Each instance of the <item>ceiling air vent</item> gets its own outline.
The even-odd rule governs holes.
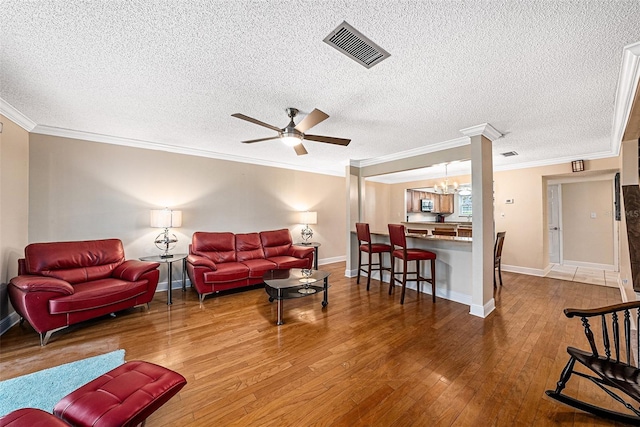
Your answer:
[[[517,156],[518,154],[518,153],[514,151],[509,151],[511,152],[505,152],[500,154],[505,157]]]
[[[354,28],[344,20],[340,25],[327,36],[323,41],[349,57],[367,68],[370,68],[379,63],[390,56],[390,54]]]

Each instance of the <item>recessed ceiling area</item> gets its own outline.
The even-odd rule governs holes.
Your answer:
[[[637,0],[603,1],[455,2],[325,1],[204,2],[192,0],[134,2],[38,0],[34,2],[4,0],[0,24],[0,112],[33,132],[73,137],[343,176],[347,165],[414,151],[436,149],[440,144],[463,137],[460,130],[488,122],[504,136],[493,142],[495,168],[511,168],[606,157],[617,154],[616,107],[620,102],[619,83],[626,70],[622,68],[624,47],[640,41],[640,4]],[[283,129],[288,124],[285,108],[298,108],[300,121],[316,107],[332,117],[314,127],[313,134],[342,136],[352,139],[347,147],[311,142],[305,145],[308,155],[299,156],[285,144],[268,143],[243,144],[239,141],[264,137],[264,130],[231,117],[237,111]],[[368,69],[322,41],[344,21],[392,55]],[[519,156],[503,157],[498,153],[516,151]]]

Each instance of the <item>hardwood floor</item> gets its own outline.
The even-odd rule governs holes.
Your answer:
[[[0,338],[0,380],[121,348],[126,350],[125,360],[147,360],[178,371],[189,381],[182,391],[148,419],[147,426],[262,425],[266,426],[355,425],[395,426],[584,425],[614,425],[546,398],[543,391],[553,388],[568,358],[566,345],[587,348],[579,320],[565,318],[561,311],[566,307],[594,307],[620,302],[618,289],[503,272],[504,285],[495,296],[497,308],[486,320],[469,315],[469,307],[439,298],[434,305],[429,296],[408,289],[404,306],[400,306],[398,289],[392,297],[387,294],[388,284],[372,280],[370,292],[366,292],[366,283],[344,277],[344,262],[320,267],[331,271],[328,308],[321,309],[322,295],[285,301],[285,325],[275,327],[276,305],[270,302],[263,288],[209,298],[200,307],[195,290],[174,290],[172,307],[166,306],[166,293],[157,293],[149,311],[141,308],[120,312],[116,318],[102,318],[56,333],[47,347],[40,347],[38,335],[29,327],[14,326]],[[572,378],[566,390],[586,399],[615,408],[611,399],[582,379]]]

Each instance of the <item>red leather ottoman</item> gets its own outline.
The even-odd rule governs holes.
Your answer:
[[[40,409],[32,408],[23,408],[11,412],[0,418],[0,427],[69,427],[69,425],[60,419],[51,414]]]
[[[130,361],[112,370],[79,388],[66,396],[55,405],[53,413],[74,426],[113,427],[135,426],[143,422],[154,412],[181,390],[187,382],[182,375],[166,368],[145,361]]]

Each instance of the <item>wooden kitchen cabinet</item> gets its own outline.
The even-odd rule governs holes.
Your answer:
[[[454,212],[454,203],[453,194],[439,194],[438,196],[439,201],[438,205],[438,209],[436,212],[443,214],[450,214]]]
[[[421,202],[420,200],[421,196],[421,192],[413,190],[406,190],[406,209],[407,213],[414,213],[421,212]]]
[[[422,212],[422,204],[421,202],[423,199],[432,200],[434,205],[432,213],[452,214],[454,210],[454,194],[439,194],[408,189],[406,192],[406,213],[417,213]]]
[[[421,198],[422,192],[414,190],[412,200],[413,200],[412,204],[413,206],[414,212],[421,212]]]

